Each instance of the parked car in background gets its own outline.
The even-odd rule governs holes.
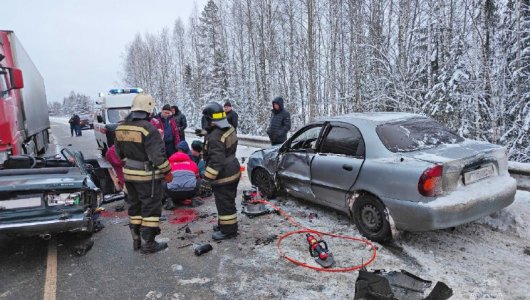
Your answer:
[[[473,221],[502,209],[513,202],[516,191],[516,181],[508,175],[506,148],[485,142],[464,139],[436,121],[420,115],[403,113],[357,113],[336,117],[332,117],[311,123],[299,130],[281,146],[257,151],[250,156],[247,167],[250,180],[265,194],[273,195],[280,189],[290,195],[340,210],[350,215],[362,235],[374,241],[385,241],[391,239],[392,229],[415,231],[424,231],[451,227]]]
[[[80,123],[81,129],[93,129],[94,127],[94,120],[92,115],[88,114],[83,114],[81,115],[80,116]]]

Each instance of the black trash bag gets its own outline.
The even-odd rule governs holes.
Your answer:
[[[437,282],[435,286],[426,297],[425,292],[431,287],[432,282],[423,279],[404,270],[396,271],[375,270],[371,272],[365,269],[361,269],[355,285],[355,295],[354,299],[359,300],[421,300],[442,300],[449,299],[453,294],[452,290],[444,282]]]

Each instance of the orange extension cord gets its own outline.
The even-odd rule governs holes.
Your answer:
[[[376,259],[376,248],[370,241],[354,237],[334,234],[319,231],[304,227],[282,209],[265,200],[253,200],[248,203],[258,203],[267,204],[277,211],[290,223],[295,226],[302,229],[299,230],[288,232],[280,236],[277,242],[277,246],[278,252],[282,257],[295,264],[304,267],[318,271],[327,272],[349,272],[358,270],[371,264]],[[316,267],[297,260],[291,257],[290,257],[281,250],[281,242],[286,238],[292,235],[302,233],[312,233],[321,236],[327,236],[355,241],[369,245],[372,251],[372,255],[369,260],[359,265],[343,268],[330,268]]]

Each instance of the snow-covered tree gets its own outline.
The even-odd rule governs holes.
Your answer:
[[[181,105],[193,127],[199,125],[201,108],[206,102],[230,100],[240,115],[240,133],[264,134],[268,123],[272,99],[276,96],[284,97],[287,110],[291,111],[293,130],[320,116],[343,114],[356,111],[406,111],[432,116],[463,136],[507,145],[511,159],[530,161],[529,129],[530,125],[530,0],[441,0],[423,1],[401,0],[338,0],[334,1],[314,0],[210,0],[199,12],[195,11],[186,27],[181,20],[176,20],[172,31],[164,30],[157,34],[136,35],[127,47],[124,62],[124,82],[131,86],[140,86],[162,100]]]

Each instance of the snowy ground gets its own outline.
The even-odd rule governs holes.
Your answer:
[[[495,215],[452,229],[418,233],[402,233],[393,245],[376,244],[378,248],[376,260],[368,269],[406,270],[427,280],[444,282],[455,291],[453,299],[530,299],[530,192],[519,191],[513,204]],[[242,233],[238,239],[241,254],[235,260],[232,254],[224,258],[227,265],[237,264],[240,281],[238,297],[276,298],[295,299],[343,299],[352,298],[357,272],[343,273],[321,273],[296,266],[280,258],[276,250],[275,242],[268,245],[255,245],[256,239],[297,229],[287,224],[279,215],[253,219],[241,218]],[[294,199],[288,198],[280,201],[280,206],[292,215],[305,226],[323,231],[359,237],[357,230],[344,215]],[[367,247],[361,244],[334,238],[325,237],[337,261],[337,267],[347,267],[367,260],[371,253]],[[282,249],[293,257],[314,265],[309,256],[302,235],[286,238]],[[233,291],[230,285],[218,285],[219,292],[226,291],[227,297]],[[229,282],[233,280],[220,278],[215,282]],[[257,271],[262,275],[256,277],[248,273]],[[310,213],[315,213],[319,216],[312,219]]]

